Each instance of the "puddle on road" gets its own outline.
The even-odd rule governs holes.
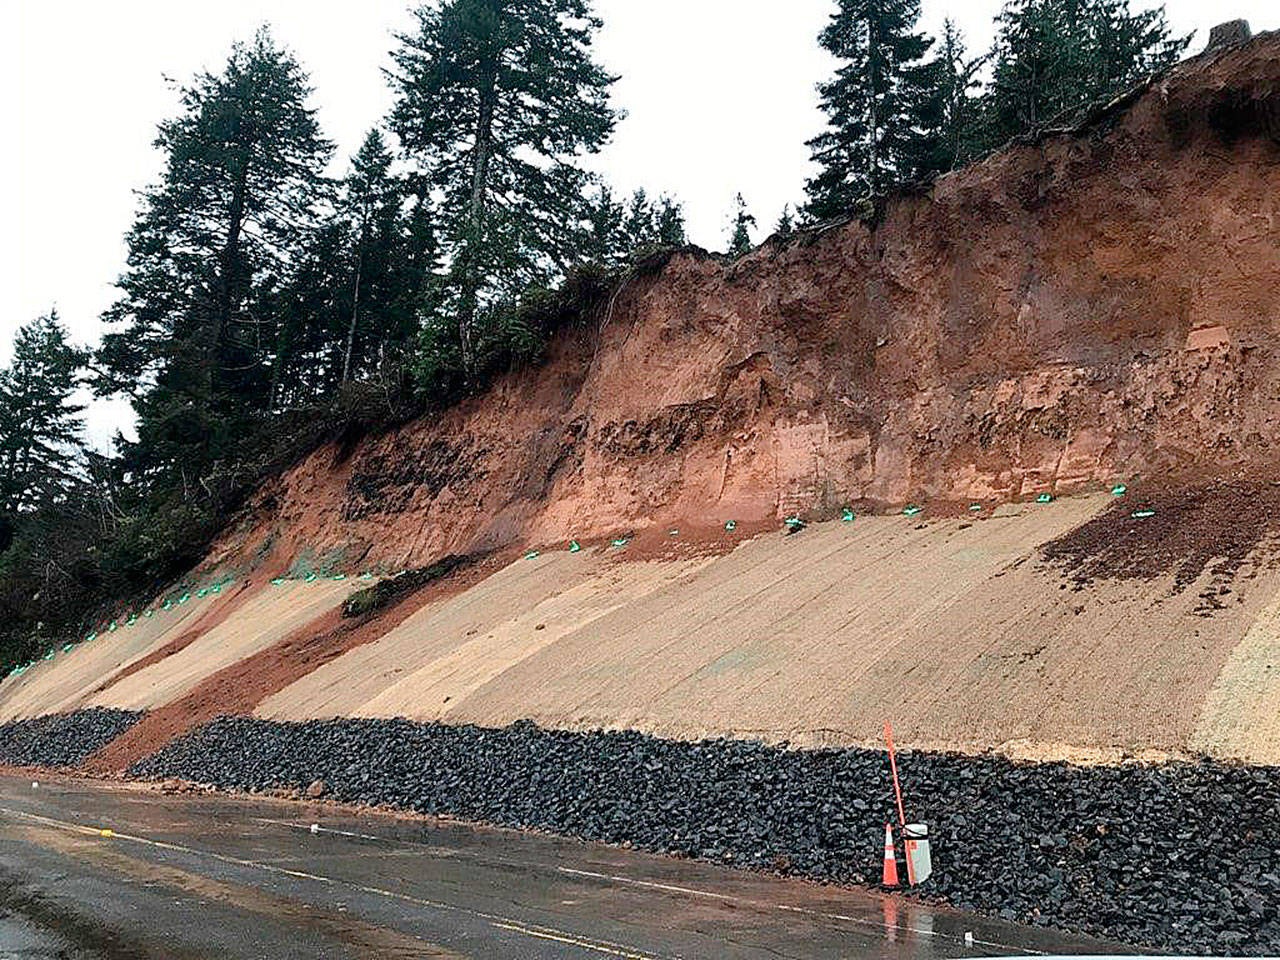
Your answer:
[[[408,960],[427,957],[442,960],[468,960],[464,956],[411,935],[370,924],[299,901],[129,856],[114,846],[94,838],[38,826],[24,826],[14,830],[23,841],[148,887],[164,887],[168,893],[182,893],[238,911],[310,930],[344,947],[355,960]],[[25,888],[17,879],[0,874],[0,924],[4,924],[4,914],[16,914],[18,930],[25,919],[29,937],[42,934],[48,939],[62,938],[61,951],[48,953],[49,960],[201,960],[206,954],[177,951],[170,943],[162,953]],[[42,959],[40,951],[30,956]],[[0,937],[0,946],[9,944]]]
[[[31,960],[154,960],[155,955],[129,942],[123,937],[30,891],[16,878],[0,872],[0,944],[6,951],[5,955],[15,955]]]

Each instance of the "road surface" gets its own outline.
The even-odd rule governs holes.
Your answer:
[[[33,786],[29,775],[0,774],[0,957],[27,960],[163,960],[291,958],[390,958],[633,958],[932,958],[1031,953],[1114,952],[1115,945],[982,920],[865,891],[823,886],[538,835],[309,804],[207,795],[166,795],[150,788],[58,778]]]

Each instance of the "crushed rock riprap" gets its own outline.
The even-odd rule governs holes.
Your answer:
[[[91,754],[132,727],[143,715],[139,712],[102,708],[92,708],[65,714],[56,714],[0,724],[0,765],[20,766],[77,767]]]
[[[801,751],[736,740],[668,741],[633,732],[553,732],[525,722],[501,729],[360,719],[283,723],[224,716],[133,766],[134,777],[186,779],[238,790],[304,787],[321,778],[334,799],[550,832],[819,879],[861,884],[879,879],[885,821],[896,820],[886,759],[879,751],[856,749]],[[1280,955],[1280,768],[1197,763],[1079,767],[937,753],[904,753],[899,759],[909,817],[930,825],[935,871],[926,892],[959,907],[1180,952]]]

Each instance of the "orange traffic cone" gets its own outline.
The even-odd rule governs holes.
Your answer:
[[[895,887],[899,885],[899,881],[894,844],[891,825],[886,823],[884,856],[882,884],[887,887]]]

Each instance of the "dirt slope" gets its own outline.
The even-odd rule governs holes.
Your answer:
[[[1028,497],[1142,475],[1271,471],[1280,434],[1277,340],[1280,324],[1280,35],[1270,33],[1239,49],[1193,60],[1086,132],[1014,148],[941,180],[930,193],[894,202],[877,231],[854,222],[761,249],[735,262],[688,254],[621,290],[602,318],[555,341],[546,366],[508,377],[481,398],[350,450],[323,449],[265,493],[253,521],[226,538],[218,553],[232,556],[271,542],[284,549],[394,570],[516,541],[549,543],[660,525],[831,513],[846,502]]]
[[[264,702],[256,713],[272,720],[364,715],[502,726],[522,718],[559,728],[631,728],[682,739],[724,734],[803,744],[875,744],[886,718],[912,746],[980,750],[996,747],[1018,756],[1108,759],[1122,752],[1235,756],[1280,763],[1280,740],[1265,725],[1280,701],[1277,683],[1244,704],[1234,690],[1237,673],[1255,677],[1251,636],[1274,624],[1280,573],[1268,571],[1235,586],[1231,604],[1207,618],[1198,611],[1211,569],[1178,589],[1173,571],[1147,579],[1106,579],[1080,591],[1039,548],[1112,505],[1096,496],[1006,509],[985,520],[874,517],[822,524],[796,536],[766,535],[721,558],[690,562],[620,563],[608,552],[587,556],[563,552],[517,563],[477,588],[425,609],[380,640],[327,664]]]
[[[375,621],[341,627],[336,609],[355,582],[322,579],[246,593],[226,616],[134,626],[0,682],[0,720],[91,704],[157,711],[131,749],[212,710],[250,671],[272,671],[228,703],[269,717],[396,716],[494,724],[528,718],[559,727],[633,727],[675,737],[728,734],[802,743],[873,743],[887,718],[909,744],[1087,759],[1128,752],[1200,753],[1280,764],[1280,491],[1274,453],[1280,443],[1280,38],[1264,34],[1247,45],[1192,60],[1076,131],[1017,146],[891,205],[878,228],[848,222],[763,247],[735,262],[687,251],[622,288],[602,315],[557,337],[543,366],[502,377],[485,395],[389,434],[320,450],[265,490],[211,554],[204,571],[251,570],[260,557],[291,571],[391,571],[488,551],[485,570]],[[782,537],[782,517],[833,518],[851,504],[859,515]],[[1120,480],[1132,489],[1125,500],[1098,491]],[[899,515],[907,501],[928,505],[920,518]],[[1155,513],[1135,519],[1145,497]]]

